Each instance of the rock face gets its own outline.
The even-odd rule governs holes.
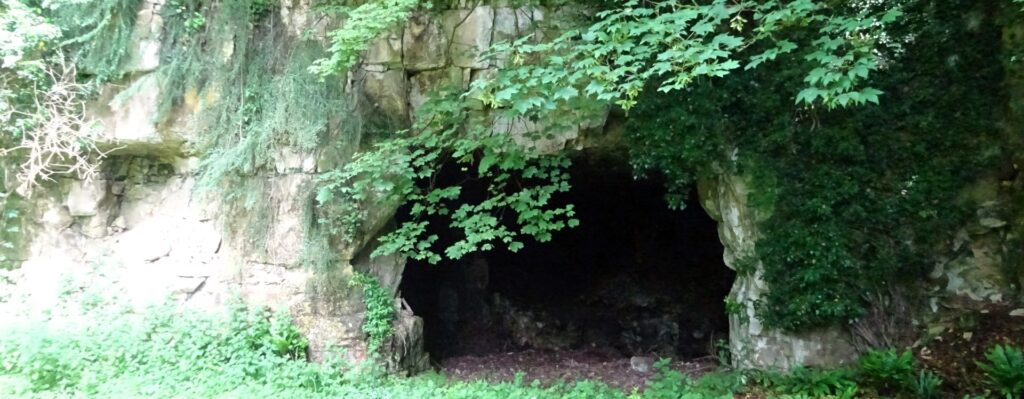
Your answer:
[[[91,181],[62,180],[33,196],[27,233],[32,239],[20,269],[13,278],[20,294],[31,296],[39,310],[54,304],[55,297],[38,293],[59,291],[62,276],[84,275],[101,266],[105,277],[125,290],[125,298],[138,307],[172,298],[190,308],[217,309],[235,294],[255,305],[286,306],[309,338],[314,359],[322,358],[328,345],[343,346],[354,359],[366,358],[365,338],[360,328],[365,310],[360,293],[343,284],[355,269],[375,275],[394,294],[399,314],[393,339],[385,347],[391,367],[415,372],[428,367],[422,341],[423,321],[400,305],[398,288],[405,262],[399,257],[372,260],[357,258],[372,246],[371,240],[338,251],[346,262],[333,271],[316,272],[300,267],[305,232],[304,209],[308,200],[303,194],[319,169],[318,154],[286,149],[275,155],[274,167],[246,178],[259,187],[260,202],[250,209],[228,209],[214,197],[195,194],[197,155],[190,149],[196,133],[179,124],[158,125],[154,120],[163,86],[157,74],[163,22],[158,14],[162,1],[144,1],[140,9],[126,65],[129,81],[105,88],[100,98],[88,106],[87,114],[104,125],[102,148],[115,149],[102,178]],[[348,83],[375,111],[405,126],[430,90],[447,84],[466,89],[471,81],[492,73],[497,66],[479,56],[493,43],[533,32],[532,26],[546,18],[542,9],[468,5],[430,14],[416,14],[404,25],[386,33],[372,43],[359,70],[353,73]],[[752,304],[767,291],[757,272],[738,278],[729,297],[746,308],[746,314],[731,315],[730,343],[735,363],[742,367],[789,367],[800,364],[839,364],[854,355],[843,331],[835,330],[793,335],[765,329],[754,316]],[[944,279],[948,292],[997,301],[1013,282],[1002,281],[995,271],[1005,260],[999,256],[1021,222],[1000,217],[998,195],[987,195],[988,186],[977,189],[984,199],[975,225],[965,227],[949,258],[937,265],[934,277]],[[701,184],[702,205],[717,220],[727,266],[734,267],[741,258],[751,255],[758,236],[757,224],[771,211],[752,208],[747,201],[748,187],[742,176],[724,175]],[[279,11],[288,31],[297,36],[308,30],[322,33],[327,23],[312,16],[310,0],[285,1]],[[534,146],[544,151],[561,151],[587,142],[586,131],[603,129],[606,114],[592,117]],[[384,203],[370,213],[372,233],[386,227],[396,205]],[[532,122],[498,119],[489,122],[520,138],[526,130],[538,129]],[[199,95],[191,92],[175,115],[187,115],[199,105]]]
[[[729,296],[729,300],[742,305],[742,313],[730,315],[730,334],[729,341],[734,366],[745,368],[788,368],[798,365],[831,365],[842,364],[853,358],[855,352],[847,334],[839,329],[819,331],[796,335],[766,329],[755,315],[754,305],[768,289],[761,277],[763,268],[757,260],[752,275],[738,275]],[[725,249],[724,256],[726,265],[735,269],[739,262],[751,260],[759,233],[757,224],[770,215],[771,209],[758,209],[751,206],[748,200],[750,193],[749,182],[742,176],[724,175],[715,180],[702,182],[700,186],[700,197],[703,206],[710,216],[718,222],[719,236]]]

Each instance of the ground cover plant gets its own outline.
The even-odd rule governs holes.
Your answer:
[[[4,323],[0,330],[0,396],[16,398],[144,397],[149,398],[203,397],[208,398],[276,397],[281,398],[605,398],[659,399],[780,398],[923,398],[946,397],[965,394],[944,389],[941,378],[915,361],[909,351],[879,350],[866,353],[854,367],[834,369],[797,368],[787,372],[720,369],[695,378],[670,368],[668,359],[658,362],[645,387],[622,390],[591,380],[565,381],[535,381],[520,373],[509,381],[457,380],[432,372],[406,378],[386,373],[373,359],[362,363],[345,362],[342,351],[319,364],[307,361],[307,342],[292,323],[287,312],[248,307],[237,302],[225,312],[207,313],[166,304],[138,310],[105,297],[99,292],[71,292],[60,306],[35,317],[19,316],[17,300],[3,304]],[[981,397],[1016,398],[1024,381],[1020,373],[1021,348],[1001,344],[988,350],[979,365],[986,375],[987,389],[971,393]]]

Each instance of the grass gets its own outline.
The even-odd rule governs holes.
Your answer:
[[[154,306],[139,310],[121,304],[101,287],[91,292],[64,291],[61,303],[43,312],[10,298],[0,304],[0,398],[420,398],[695,398],[731,397],[729,389],[718,383],[701,383],[664,368],[656,377],[654,386],[645,392],[622,392],[593,380],[544,385],[522,379],[504,383],[450,381],[442,375],[430,373],[408,378],[389,375],[373,362],[353,364],[341,360],[340,354],[321,364],[306,361],[307,343],[285,312],[250,308],[238,302],[219,314],[190,311],[171,305]]]
[[[376,362],[348,363],[341,352],[321,364],[306,361],[307,342],[285,312],[248,307],[238,301],[219,312],[202,312],[168,304],[140,309],[126,305],[116,298],[124,296],[114,287],[95,282],[88,284],[67,284],[58,289],[59,301],[49,309],[37,309],[19,293],[0,297],[0,398],[450,398],[514,399],[518,398],[721,399],[739,397],[776,398],[913,398],[942,396],[940,379],[919,377],[928,373],[895,351],[878,351],[863,358],[861,367],[831,370],[800,367],[787,374],[764,371],[719,371],[695,380],[667,367],[668,361],[659,362],[646,390],[625,392],[591,380],[571,381],[547,385],[518,376],[514,382],[453,381],[432,372],[409,378],[387,374]],[[1011,382],[1020,383],[1010,366],[1000,368]],[[895,375],[900,378],[879,378]]]

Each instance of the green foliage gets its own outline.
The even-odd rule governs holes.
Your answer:
[[[92,56],[84,56],[79,47],[60,41],[67,35],[75,33],[73,27],[63,26],[53,22],[55,12],[34,7],[36,2],[4,1],[0,7],[0,108],[0,157],[5,161],[3,167],[18,180],[17,190],[21,195],[30,196],[33,188],[42,181],[51,180],[53,175],[76,175],[80,178],[91,178],[98,162],[104,155],[93,145],[96,129],[83,118],[84,100],[93,94],[96,79],[80,83],[77,79],[79,71],[73,63],[68,61],[64,53],[71,53],[74,57],[95,60]],[[67,4],[63,2],[45,3],[51,7]],[[8,181],[6,187],[14,187],[14,182]]]
[[[279,166],[309,168],[307,158],[328,152],[331,143],[348,140],[340,126],[356,125],[344,100],[343,84],[335,78],[322,79],[305,71],[311,63],[326,53],[317,41],[296,37],[280,27],[279,13],[273,11],[275,4],[267,1],[232,0],[213,3],[190,0],[180,0],[162,10],[166,22],[163,61],[158,72],[165,88],[156,121],[169,122],[174,109],[192,107],[195,112],[191,128],[198,132],[194,145],[201,156],[196,187],[198,193],[219,196],[225,208],[238,223],[229,225],[233,233],[249,238],[251,248],[266,248],[262,241],[272,220],[273,200],[268,191],[272,189],[265,179],[253,178],[260,171],[275,170]],[[293,165],[296,158],[302,166]]]
[[[986,362],[977,362],[978,367],[985,373],[987,383],[995,390],[1008,399],[1021,397],[1024,393],[1024,352],[1020,348],[1006,345],[997,345],[986,353]]]
[[[5,74],[14,69],[31,67],[38,62],[40,53],[56,47],[54,41],[58,40],[61,35],[60,28],[47,21],[40,10],[18,0],[4,0],[0,9],[0,25],[3,35],[0,39],[0,56]],[[9,86],[4,85],[4,94],[10,95],[15,93],[8,93]]]
[[[872,350],[863,355],[859,361],[860,369],[866,379],[885,391],[890,392],[900,389],[914,381],[913,375],[915,367],[915,363],[912,352],[908,350],[901,353],[893,349],[886,350]]]
[[[994,24],[981,24],[981,29],[969,29],[962,11],[979,5],[966,1],[950,7],[926,0],[898,1],[904,16],[886,26],[887,37],[913,37],[913,43],[891,42],[877,50],[887,67],[872,73],[866,83],[888,93],[885,104],[826,112],[787,108],[805,83],[801,60],[781,57],[741,75],[696,80],[678,95],[657,93],[658,85],[651,85],[630,113],[626,130],[632,161],[641,174],[664,174],[674,203],[679,204],[696,180],[713,181],[722,173],[747,176],[753,193],[748,203],[763,220],[758,227],[761,233],[753,258],[761,261],[769,293],[754,305],[759,318],[771,327],[797,331],[846,323],[862,315],[867,304],[863,293],[895,284],[914,286],[932,270],[934,253],[971,217],[971,204],[961,196],[961,190],[987,173],[998,159],[1006,142],[991,112],[1002,107],[999,32]]]
[[[681,373],[670,368],[671,359],[661,359],[654,364],[656,372],[651,379],[642,397],[653,399],[719,399],[732,398],[735,392],[743,386],[742,377],[739,373],[710,373],[698,381],[694,381]]]
[[[0,67],[0,125],[0,148],[8,148],[39,124],[36,106],[37,98],[50,86],[45,74],[49,54],[56,48],[61,35],[60,28],[48,22],[39,9],[33,8],[20,1],[14,0],[4,0],[0,9],[0,56],[2,60]]]
[[[16,193],[10,193],[0,192],[0,270],[15,268],[26,240],[24,239],[22,230],[25,218],[23,206],[24,202]]]
[[[184,397],[225,398],[256,397],[297,398],[485,398],[585,399],[596,398],[621,399],[719,399],[730,398],[742,384],[742,375],[733,373],[713,373],[697,381],[691,381],[661,363],[656,381],[662,381],[643,392],[627,394],[598,382],[585,380],[542,386],[539,382],[525,383],[520,376],[516,381],[500,383],[482,381],[448,381],[442,376],[430,373],[411,378],[389,377],[370,362],[356,367],[333,358],[321,364],[309,363],[304,360],[305,341],[301,339],[285,314],[250,309],[237,305],[224,315],[205,315],[169,307],[156,307],[139,314],[118,306],[107,305],[90,311],[88,318],[53,320],[22,320],[0,326],[0,395],[8,397],[43,398],[113,397],[180,398]]]
[[[632,1],[597,14],[596,22],[584,29],[569,31],[556,39],[538,44],[530,34],[512,44],[496,46],[488,56],[511,67],[501,70],[494,79],[476,80],[467,96],[437,96],[410,133],[381,144],[344,167],[321,175],[317,198],[321,221],[330,233],[358,243],[369,204],[411,203],[412,220],[385,236],[375,254],[398,252],[435,263],[442,258],[435,246],[441,245],[447,258],[458,258],[471,251],[488,250],[500,244],[514,251],[524,245],[519,237],[530,236],[540,241],[549,241],[552,232],[576,224],[571,207],[548,209],[551,195],[569,189],[563,171],[568,162],[556,156],[542,156],[509,138],[510,134],[479,126],[495,124],[496,117],[537,128],[525,135],[531,141],[553,137],[560,129],[577,127],[579,122],[600,113],[609,101],[630,109],[645,86],[659,79],[658,91],[683,91],[699,79],[725,76],[745,62],[749,70],[799,48],[813,67],[805,80],[814,92],[794,97],[807,104],[822,103],[830,108],[877,101],[878,91],[856,85],[878,67],[873,52],[880,29],[900,15],[895,9],[844,8],[841,16],[834,15],[822,5],[811,1],[730,3],[720,0],[704,4],[669,1],[651,4]],[[347,11],[349,18],[343,28],[332,32],[331,58],[320,60],[310,70],[325,76],[351,67],[372,37],[404,18],[415,2],[369,2]],[[452,163],[487,183],[488,199],[451,208],[463,194],[459,186],[434,187],[435,171]],[[428,232],[429,218],[449,218],[449,225],[464,234],[456,243],[438,243],[439,237]],[[799,43],[773,37],[795,32],[812,32],[811,38]],[[484,104],[483,120],[469,120],[470,111],[479,109],[479,101]],[[502,217],[504,209],[513,211],[514,218]],[[722,155],[711,152],[708,160]],[[676,169],[671,174],[689,175]]]
[[[909,386],[909,391],[915,398],[926,399],[936,399],[942,397],[942,380],[938,375],[931,371],[927,370],[920,370],[916,378],[911,379]]]
[[[657,373],[650,381],[646,393],[651,399],[659,399],[676,398],[680,392],[684,392],[691,381],[681,373],[669,367],[671,359],[660,359],[653,365]]]
[[[356,272],[349,283],[350,287],[357,287],[362,289],[366,313],[363,321],[362,330],[368,337],[368,351],[375,354],[393,333],[392,324],[396,316],[396,306],[395,299],[388,290],[382,287],[377,279],[367,274]]]
[[[320,8],[327,14],[345,21],[343,26],[328,33],[331,44],[328,50],[330,56],[316,60],[309,68],[309,71],[320,76],[327,76],[348,70],[358,62],[361,55],[368,47],[372,40],[388,29],[406,21],[419,0],[371,0],[354,7],[347,7],[344,0],[331,0]]]
[[[732,357],[731,348],[728,340],[724,339],[718,339],[713,342],[714,355],[719,365],[725,367],[729,367],[732,363]]]
[[[120,78],[125,73],[122,69],[130,48],[131,38],[141,0],[59,0],[46,2],[52,14],[55,24],[61,27],[65,40],[59,45],[65,48],[80,71],[95,76],[96,80],[104,82]]]
[[[689,2],[668,0],[660,2],[628,1],[618,7],[597,13],[597,21],[584,29],[569,31],[549,42],[531,45],[532,38],[525,37],[508,46],[497,46],[495,50],[514,65],[513,71],[500,79],[475,82],[484,102],[517,104],[521,113],[532,108],[553,108],[556,103],[584,96],[615,103],[628,110],[635,106],[639,95],[651,84],[660,92],[679,91],[702,79],[723,77],[741,68],[750,70],[784,55],[796,55],[808,62],[807,87],[795,97],[798,103],[810,105],[819,103],[831,108],[878,101],[879,90],[857,85],[879,66],[872,52],[885,24],[893,22],[901,13],[893,8],[877,12],[862,6],[841,7],[840,13],[819,2],[805,0],[788,2],[768,1],[730,1]]]
[[[843,398],[855,398],[859,388],[852,371],[845,369],[826,370],[814,368],[796,367],[785,375],[769,375],[767,379],[768,385],[779,393],[793,395],[805,395],[811,397],[822,397],[833,396]]]
[[[514,252],[524,245],[522,239],[527,236],[541,242],[551,240],[553,232],[579,224],[572,206],[551,207],[553,196],[569,189],[567,171],[569,160],[563,154],[544,154],[515,143],[508,133],[482,122],[471,104],[452,92],[441,91],[433,95],[422,107],[412,131],[379,143],[370,151],[357,154],[353,160],[341,168],[325,172],[318,177],[317,199],[320,224],[330,233],[352,242],[362,239],[362,223],[383,204],[407,204],[411,219],[383,237],[373,256],[396,253],[435,263],[446,257],[456,259],[475,251],[486,251],[502,245]],[[476,201],[463,195],[463,185],[438,181],[437,175],[444,165],[459,167],[469,180],[484,182],[485,197]],[[441,244],[438,236],[429,232],[428,225],[439,220],[463,235],[454,242]]]
[[[305,363],[306,343],[284,313],[272,314],[263,309],[251,310],[236,304],[228,314],[221,316],[205,316],[189,312],[181,313],[169,307],[156,307],[140,315],[116,306],[92,309],[86,319],[51,320],[10,323],[0,335],[0,374],[23,378],[27,391],[76,392],[90,396],[104,397],[119,396],[130,392],[139,395],[159,397],[183,396],[204,397],[251,384],[263,384],[281,389],[299,388],[317,392],[326,384],[341,379],[330,367]]]
[[[217,187],[230,178],[254,173],[273,164],[276,156],[287,147],[299,152],[313,151],[323,142],[333,121],[337,121],[345,112],[340,83],[335,80],[323,81],[305,72],[306,67],[324,51],[315,41],[296,39],[272,27],[277,14],[267,13],[265,4],[248,0],[233,0],[206,6],[198,3],[167,11],[172,25],[168,28],[170,53],[166,54],[167,64],[161,71],[169,85],[159,118],[165,117],[172,107],[183,103],[187,91],[211,99],[201,107],[196,128],[203,133],[198,144],[203,155],[198,186],[201,191]],[[201,13],[209,23],[209,28],[197,31],[191,27],[187,13]],[[230,45],[233,51],[224,63],[224,45]]]

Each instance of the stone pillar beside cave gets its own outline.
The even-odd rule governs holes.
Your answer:
[[[733,366],[740,368],[773,368],[786,369],[801,365],[834,366],[843,364],[853,359],[856,353],[849,339],[849,333],[839,327],[797,334],[770,329],[763,325],[755,313],[754,304],[769,290],[762,278],[763,268],[761,261],[754,258],[756,242],[760,234],[758,224],[770,216],[771,210],[754,207],[750,201],[752,186],[749,177],[723,174],[716,178],[700,182],[699,189],[701,203],[707,212],[718,224],[719,236],[724,247],[724,259],[727,266],[735,270],[740,262],[754,262],[753,272],[748,274],[739,273],[729,295],[729,301],[742,305],[742,313],[729,315],[729,342]]]

